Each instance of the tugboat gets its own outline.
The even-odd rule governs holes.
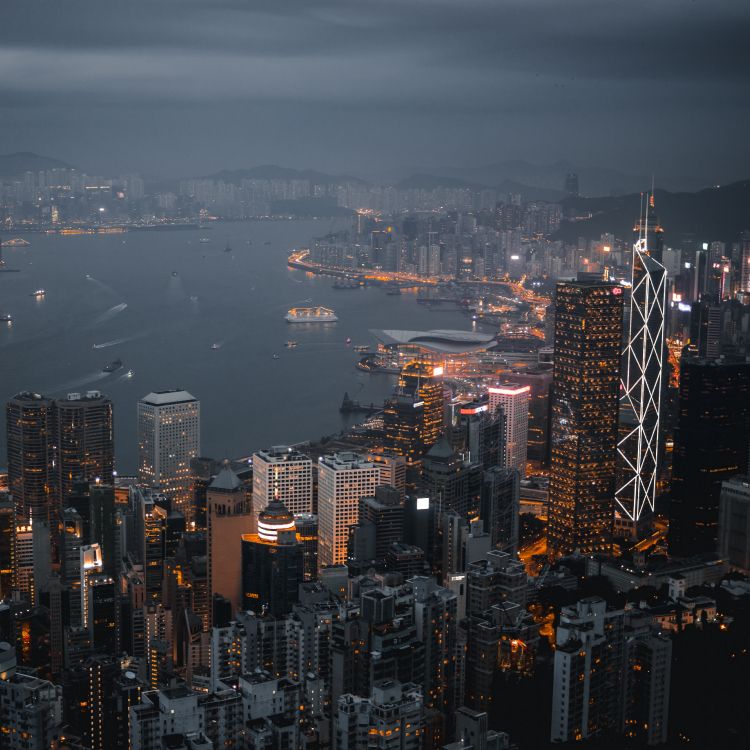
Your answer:
[[[123,365],[122,360],[117,359],[105,365],[102,369],[102,372],[107,373],[113,373],[120,369]]]

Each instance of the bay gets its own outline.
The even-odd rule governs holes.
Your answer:
[[[288,268],[285,261],[289,251],[346,224],[323,221],[266,221],[213,224],[210,228],[133,232],[117,235],[26,235],[32,244],[26,248],[3,248],[7,265],[21,272],[0,274],[0,311],[13,314],[13,325],[0,324],[0,398],[4,402],[19,391],[30,390],[58,397],[91,389],[101,390],[114,401],[116,465],[121,475],[135,472],[137,455],[136,416],[137,400],[154,389],[185,388],[201,401],[202,455],[218,458],[246,456],[259,447],[316,439],[346,427],[354,419],[337,411],[344,393],[365,403],[380,403],[394,388],[394,376],[364,373],[354,368],[358,356],[345,341],[374,345],[371,329],[469,328],[467,317],[458,312],[434,311],[417,304],[412,293],[389,297],[381,287],[334,291],[331,280]],[[290,325],[283,318],[290,306],[308,304],[333,307],[340,321],[334,324]],[[101,371],[105,364],[121,358],[123,367],[110,375]],[[5,425],[0,433],[0,464],[6,457]],[[288,339],[299,341],[297,348],[284,348]],[[44,299],[32,296],[36,289],[45,289]]]

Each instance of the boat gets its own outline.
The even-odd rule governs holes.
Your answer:
[[[130,378],[134,376],[134,370],[130,369],[129,369],[126,374],[126,377]]]
[[[29,296],[33,296],[39,298],[43,297],[47,294],[46,293],[44,289],[37,289]]]
[[[334,311],[328,308],[317,306],[319,307],[298,307],[290,309],[284,318],[290,323],[307,323],[336,322],[338,319]]]
[[[354,351],[364,353],[368,352],[370,347],[367,345],[356,345],[353,347]]]
[[[20,238],[13,238],[3,241],[3,245],[7,247],[28,247],[31,243],[27,240]]]
[[[213,350],[217,350],[220,349],[221,345],[222,344],[217,343],[213,343],[211,346],[212,351]]]
[[[290,340],[285,343],[285,347],[288,348],[293,348],[297,347],[298,343],[299,342],[292,340]]]
[[[206,244],[211,242],[211,239],[207,237],[201,237],[198,241],[202,244]]]
[[[122,368],[123,363],[121,359],[117,359],[105,365],[102,369],[102,372],[107,373],[113,373]]]
[[[275,360],[279,360],[280,358],[281,357],[277,354],[273,354],[273,357],[271,357]]]
[[[345,341],[345,342],[347,346],[351,344],[352,343],[352,339],[349,337],[347,337]]]
[[[92,278],[91,274],[88,274],[88,272],[85,276],[86,279],[90,279]]]
[[[173,277],[177,277],[178,276],[178,272],[176,271],[172,271],[172,275]]]
[[[192,302],[196,302],[198,301],[198,297],[194,295],[190,296],[190,301]]]
[[[3,313],[5,314],[0,314],[0,321],[3,322],[12,322],[12,315],[7,313]]]

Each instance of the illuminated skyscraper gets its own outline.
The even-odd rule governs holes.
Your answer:
[[[650,237],[647,223],[642,237],[633,245],[632,266],[632,283],[630,299],[628,329],[624,352],[620,402],[621,426],[618,448],[618,469],[616,499],[616,517],[627,532],[637,535],[638,523],[645,512],[653,512],[656,492],[660,423],[667,279],[665,267],[651,256],[648,241]]]
[[[531,389],[529,385],[521,385],[517,383],[509,383],[489,388],[489,401],[490,409],[493,413],[501,407],[505,414],[505,455],[504,468],[516,468],[523,479],[526,472],[529,413],[529,404]]]
[[[190,461],[200,454],[200,402],[184,389],[150,393],[138,402],[138,428],[139,456],[138,475],[139,481],[149,486],[158,488],[173,504],[173,509],[182,511],[189,519],[191,514],[192,484]]]
[[[256,516],[273,501],[281,502],[293,515],[311,513],[313,508],[312,471],[312,462],[309,457],[288,446],[275,446],[267,450],[256,451],[252,457],[253,475],[252,511]]]
[[[664,244],[663,229],[659,223],[655,210],[655,199],[653,190],[648,198],[648,207],[646,213],[640,217],[634,228],[637,245],[641,240],[645,240],[645,245],[648,249],[648,253],[657,263],[661,264]]]
[[[23,392],[11,399],[6,405],[7,429],[8,482],[12,498],[19,512],[23,517],[48,518],[51,509],[56,508],[54,436],[55,432],[55,410],[53,401],[39,394]]]
[[[553,555],[562,555],[578,549],[585,553],[609,550],[614,516],[614,505],[623,306],[621,287],[598,281],[559,282],[556,289],[555,318],[555,349],[551,419],[551,467],[548,534],[549,551]]]
[[[419,401],[423,402],[423,413],[421,431],[421,440],[426,449],[435,444],[438,440],[442,432],[444,403],[442,382],[438,378],[442,372],[442,368],[433,367],[432,363],[424,360],[414,360],[405,364],[402,369],[399,380],[399,386],[402,392],[413,394]]]
[[[55,401],[56,417],[56,437],[58,480],[58,491],[64,508],[64,499],[72,493],[74,482],[79,479],[90,481],[98,480],[103,484],[112,485],[114,466],[113,416],[112,402],[98,391],[89,391],[84,394],[70,392],[65,399]]]
[[[318,563],[320,567],[328,565],[341,565],[346,562],[349,527],[358,522],[360,498],[374,496],[379,476],[378,468],[358,454],[344,452],[319,458],[318,512],[319,524],[319,542]]]

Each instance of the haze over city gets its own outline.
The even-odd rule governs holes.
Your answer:
[[[0,15],[0,750],[747,750],[750,727],[750,107],[750,4],[736,0],[152,0],[5,0]]]

